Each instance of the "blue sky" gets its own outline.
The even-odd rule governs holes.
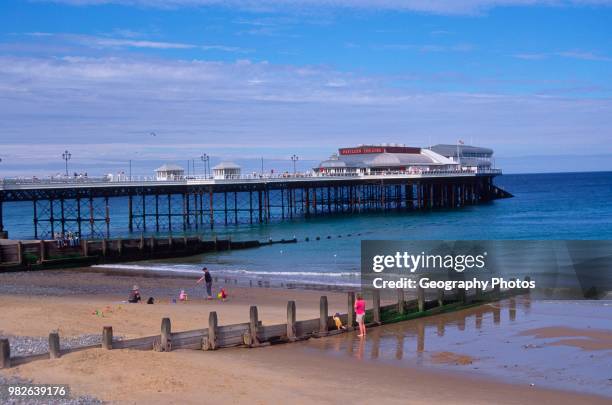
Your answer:
[[[292,167],[288,156],[297,153],[304,168],[332,153],[337,147],[363,143],[397,142],[422,146],[437,143],[455,143],[458,139],[495,148],[499,165],[511,172],[582,170],[612,170],[612,1],[604,0],[381,0],[246,0],[90,0],[24,1],[4,0],[0,10],[0,175],[49,174],[62,170],[61,151],[71,149],[73,169],[98,173],[118,171],[131,159],[136,171],[147,175],[161,161],[185,162],[206,152],[215,160],[234,159],[248,167],[258,167],[260,155],[279,171]]]

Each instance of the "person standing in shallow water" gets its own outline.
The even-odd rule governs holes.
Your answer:
[[[354,306],[355,311],[356,315],[356,319],[359,326],[359,330],[360,332],[358,336],[361,337],[365,337],[366,333],[365,320],[366,304],[361,294],[358,294]]]
[[[209,271],[205,266],[202,270],[205,274],[195,283],[198,284],[203,281],[205,282],[207,295],[207,299],[209,300],[213,299],[212,294],[212,278]]]

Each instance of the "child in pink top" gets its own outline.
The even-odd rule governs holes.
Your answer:
[[[356,319],[358,323],[360,332],[358,336],[361,337],[365,337],[366,333],[366,329],[364,320],[365,316],[366,308],[366,304],[361,294],[358,294],[354,306],[355,311],[356,315]]]

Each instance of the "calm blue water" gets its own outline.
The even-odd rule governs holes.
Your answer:
[[[220,253],[153,263],[141,263],[127,267],[162,271],[195,272],[204,264],[218,273],[237,274],[247,277],[340,284],[357,284],[359,280],[360,240],[366,239],[612,239],[612,172],[600,173],[541,174],[527,175],[506,175],[495,179],[497,183],[516,196],[511,199],[499,200],[486,204],[453,210],[412,213],[383,213],[348,216],[323,217],[257,226],[231,227],[220,233],[230,234],[234,239],[298,238],[300,243]],[[311,241],[305,242],[307,236]]]

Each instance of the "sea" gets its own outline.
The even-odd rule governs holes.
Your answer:
[[[298,239],[296,244],[278,244],[252,249],[228,251],[175,259],[133,263],[112,264],[114,268],[139,271],[191,274],[198,274],[204,265],[217,275],[247,279],[264,279],[273,283],[299,283],[346,286],[359,285],[361,240],[415,240],[532,239],[537,240],[612,239],[612,172],[591,172],[587,173],[514,174],[498,176],[494,182],[515,197],[457,209],[434,210],[423,212],[393,212],[322,216],[252,225],[248,224],[221,226],[200,231],[203,238],[226,237],[238,240]],[[27,238],[32,237],[31,204],[5,203],[4,222],[12,238]]]

